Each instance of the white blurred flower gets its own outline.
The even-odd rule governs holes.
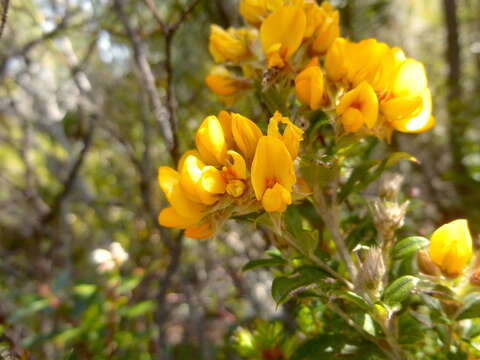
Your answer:
[[[120,265],[126,261],[129,257],[128,253],[127,253],[119,242],[113,242],[110,246],[110,252],[113,259],[118,265]]]
[[[101,273],[113,270],[114,268],[118,267],[127,260],[129,256],[127,252],[123,248],[120,243],[114,242],[109,246],[109,250],[102,248],[95,249],[92,253],[92,258],[93,262],[97,265],[97,270]]]

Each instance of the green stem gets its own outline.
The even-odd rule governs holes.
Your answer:
[[[344,264],[352,280],[356,279],[357,270],[352,260],[340,229],[339,212],[338,206],[335,202],[332,206],[328,206],[324,195],[320,189],[316,189],[313,194],[314,198],[314,206],[318,214],[322,219],[329,231],[335,244],[341,260]],[[337,192],[335,188],[333,192]]]
[[[271,217],[274,227],[274,233],[284,239],[287,243],[297,251],[323,270],[329,273],[333,277],[338,280],[344,283],[349,289],[353,289],[353,285],[346,279],[340,274],[334,270],[312,252],[307,251],[297,244],[295,241],[287,231],[283,229],[281,218],[272,215]]]

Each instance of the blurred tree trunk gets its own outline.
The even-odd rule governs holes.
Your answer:
[[[463,162],[463,155],[462,146],[466,129],[466,122],[462,112],[461,59],[457,12],[457,0],[443,0],[443,7],[446,29],[446,58],[449,69],[448,76],[447,108],[449,121],[448,128],[448,132],[452,158],[452,171],[455,175],[456,185],[456,189],[461,197],[469,190],[465,185],[468,181],[469,176],[468,171]]]

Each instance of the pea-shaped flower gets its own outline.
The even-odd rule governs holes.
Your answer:
[[[429,251],[430,256],[433,261],[442,271],[446,275],[450,277],[455,277],[462,273],[463,270],[469,261],[472,255],[472,240],[468,225],[467,220],[463,219],[459,219],[443,225],[436,230],[432,235],[430,240]]]
[[[267,58],[269,68],[275,67],[282,68],[286,65],[289,59],[301,45],[305,33],[306,25],[306,18],[304,10],[301,6],[290,5],[281,7],[275,11],[263,21],[260,31],[260,38],[263,50]]]
[[[251,174],[251,180],[257,200],[261,201],[264,208],[267,212],[282,212],[286,210],[287,205],[291,204],[292,200],[292,186],[296,183],[293,161],[287,148],[281,140],[272,136],[263,136],[259,140],[252,165]]]
[[[378,114],[378,99],[374,90],[368,83],[364,81],[355,88],[344,95],[337,106],[336,111],[346,132],[354,132],[359,130],[366,125],[367,129],[372,129],[377,122]]]
[[[248,58],[252,55],[250,47],[255,40],[257,35],[256,30],[240,29],[230,28],[226,31],[217,25],[211,25],[211,31],[209,41],[209,50],[216,63],[221,62],[230,61],[234,63],[238,63]]]

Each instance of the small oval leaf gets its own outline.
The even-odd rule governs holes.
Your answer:
[[[395,245],[392,251],[392,255],[394,259],[398,260],[409,256],[413,254],[417,251],[424,248],[429,244],[429,240],[423,237],[417,236],[412,236],[403,239],[397,243]]]
[[[258,259],[252,260],[245,264],[241,271],[245,272],[254,269],[258,268],[262,268],[276,266],[281,266],[286,264],[287,262],[283,259],[279,257],[275,257],[275,258],[271,257],[273,258],[268,258]]]
[[[385,302],[390,303],[397,303],[401,302],[406,299],[415,288],[420,280],[413,276],[407,275],[397,279],[386,288],[383,294],[383,298]]]
[[[307,290],[307,286],[311,285],[326,277],[326,273],[324,271],[312,266],[304,266],[299,268],[291,275],[287,277],[285,276],[278,277],[273,280],[271,292],[274,300],[279,304],[283,303],[292,296],[300,291]]]
[[[480,317],[480,294],[476,293],[472,293],[465,297],[464,305],[462,307],[459,311],[458,315],[457,316],[457,320],[460,320]]]

